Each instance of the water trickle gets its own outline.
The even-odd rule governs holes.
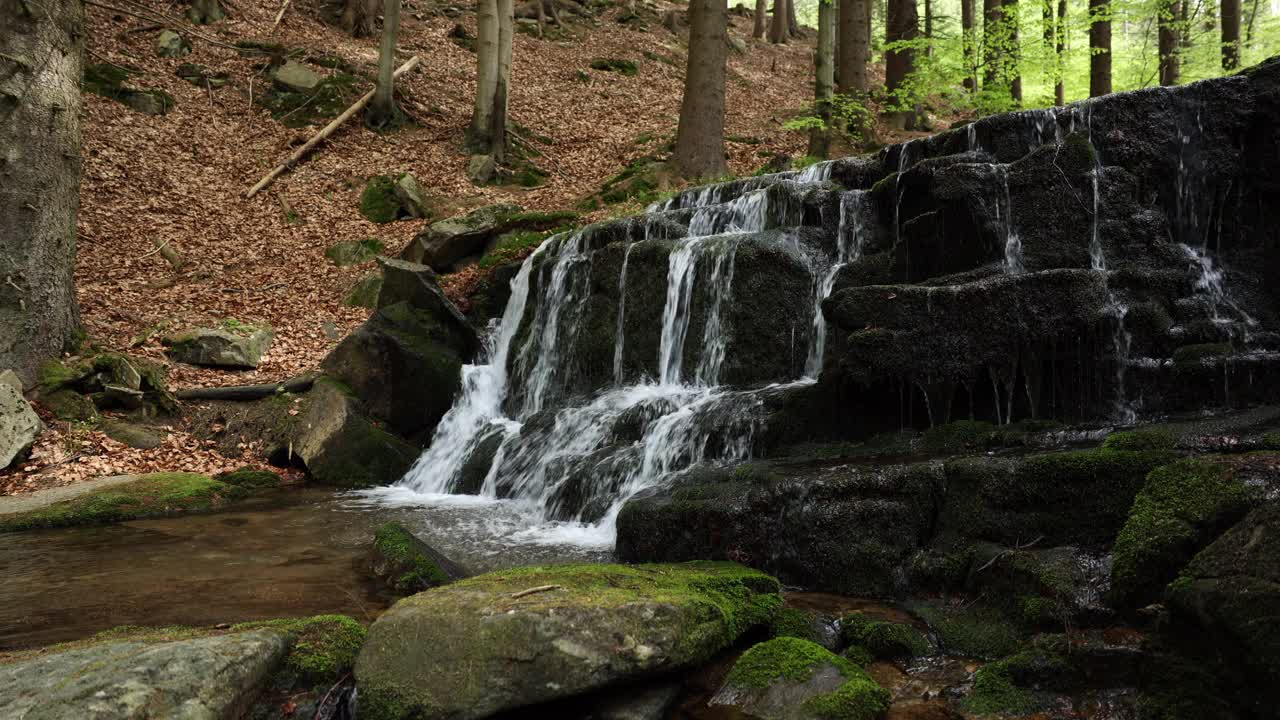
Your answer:
[[[1004,241],[1005,269],[1009,274],[1019,274],[1025,271],[1022,246],[1021,240],[1014,226],[1012,207],[1009,185],[1007,165],[994,165],[993,169],[999,179],[1003,194],[997,198],[995,210],[996,219],[1003,229]]]
[[[700,239],[693,239],[682,244],[672,251],[669,257],[667,290],[663,314],[659,356],[659,381],[665,385],[678,385],[680,381],[686,339],[691,316],[692,297],[696,265],[696,250]]]
[[[728,344],[724,314],[732,288],[736,244],[726,243],[717,250],[709,281],[708,292],[711,298],[707,311],[702,344],[702,355],[696,373],[697,383],[704,386],[714,386],[718,384]]]
[[[1242,323],[1246,328],[1256,325],[1257,321],[1231,298],[1226,289],[1223,271],[1215,266],[1213,259],[1205,248],[1198,250],[1182,243],[1181,247],[1198,276],[1195,286],[1198,294],[1203,297],[1212,321],[1216,324],[1229,326],[1236,323]],[[1236,315],[1234,319],[1224,315],[1222,310],[1225,306]]]
[[[981,149],[977,135],[977,121],[972,121],[966,127],[966,142],[968,152],[973,152]]]
[[[861,258],[864,239],[863,223],[864,219],[865,190],[853,190],[841,194],[837,235],[837,256],[824,273],[815,272],[815,278],[820,277],[822,281],[815,283],[816,289],[811,342],[805,366],[804,377],[816,379],[822,370],[825,350],[826,322],[822,310],[822,303],[830,294],[839,270],[849,263]]]
[[[630,255],[636,244],[632,243],[628,245],[624,253],[623,261],[620,272],[618,289],[619,295],[617,320],[615,334],[615,343],[613,363],[613,375],[615,384],[621,384],[623,380],[623,355],[625,335],[624,331],[626,298],[626,287],[627,271]],[[649,226],[646,224],[646,241],[649,235]]]
[[[814,163],[805,168],[798,173],[796,177],[797,181],[803,183],[821,183],[829,180],[835,165],[835,161],[824,161]]]

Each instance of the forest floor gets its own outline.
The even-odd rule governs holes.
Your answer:
[[[153,358],[167,365],[170,389],[279,381],[314,368],[338,341],[367,317],[368,310],[343,306],[345,294],[373,263],[337,268],[323,254],[333,243],[375,237],[394,255],[425,225],[422,220],[377,225],[358,214],[359,195],[370,175],[410,172],[416,176],[438,219],[490,203],[509,202],[537,210],[571,209],[634,158],[656,153],[674,136],[683,86],[684,39],[662,27],[661,12],[677,6],[664,2],[642,4],[643,22],[619,23],[623,7],[599,6],[592,18],[563,14],[567,24],[542,39],[517,31],[514,40],[510,117],[538,142],[549,177],[540,187],[475,186],[466,179],[462,135],[470,116],[475,84],[475,55],[448,38],[456,24],[476,32],[473,8],[415,0],[404,2],[400,50],[422,57],[419,67],[398,80],[397,94],[413,123],[392,133],[375,133],[353,119],[302,163],[250,200],[243,193],[319,127],[288,128],[259,103],[270,83],[262,56],[248,56],[231,46],[245,40],[278,44],[307,58],[340,57],[371,88],[378,38],[354,39],[320,17],[329,11],[313,0],[289,3],[279,26],[272,25],[281,6],[276,0],[229,0],[226,20],[198,29],[179,17],[186,5],[128,0],[86,4],[86,62],[132,69],[128,87],[165,90],[176,104],[162,116],[144,115],[115,100],[85,92],[83,107],[83,165],[76,284],[83,322],[91,344]],[[812,96],[812,31],[784,46],[751,39],[751,17],[731,12],[731,35],[745,42],[746,52],[729,52],[726,127],[731,172],[749,175],[775,155],[803,156],[806,136],[782,129],[785,120],[803,113]],[[0,494],[24,492],[105,475],[162,470],[218,471],[246,465],[246,458],[227,459],[174,424],[160,449],[129,450],[92,428],[57,421],[41,410],[49,427],[27,460],[0,474]],[[158,339],[166,332],[229,319],[272,325],[275,340],[256,371],[226,372],[167,362]],[[178,59],[157,57],[154,44],[162,26],[188,34],[194,52]],[[224,88],[198,87],[174,75],[183,63],[199,63],[230,78]],[[640,72],[630,77],[590,68],[596,57],[634,60]],[[639,206],[616,206],[589,214],[588,219],[640,211]],[[184,260],[177,269],[163,257],[172,249]]]

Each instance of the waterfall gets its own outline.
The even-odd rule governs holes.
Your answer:
[[[1008,177],[1008,165],[993,165],[993,170],[999,179],[1002,193],[997,199],[995,208],[996,220],[1001,225],[1004,235],[1005,270],[1011,274],[1019,274],[1025,271],[1021,239],[1014,227],[1012,207]]]
[[[619,306],[615,334],[616,339],[613,362],[613,375],[615,384],[621,384],[623,379],[623,363],[626,286],[627,270],[631,253],[635,246],[634,242],[626,247],[619,277]],[[646,225],[646,240],[650,234],[648,225]]]
[[[810,349],[806,361],[804,377],[816,380],[822,370],[825,350],[826,322],[822,310],[822,303],[831,292],[840,269],[861,257],[863,242],[863,207],[866,191],[852,190],[841,194],[837,235],[837,258],[821,277],[821,282],[816,283],[816,291]]]

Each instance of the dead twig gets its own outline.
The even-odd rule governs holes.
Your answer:
[[[346,683],[350,676],[349,672],[339,679],[326,693],[318,704],[313,720],[321,720],[325,706],[333,692]]]
[[[531,588],[511,594],[511,599],[516,599],[535,594],[554,590],[561,589],[562,585],[545,585]]]
[[[284,0],[275,18],[271,27],[268,32],[268,36],[272,34],[280,23],[284,15],[290,4],[291,0]]]

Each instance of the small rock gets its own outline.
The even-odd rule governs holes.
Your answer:
[[[360,264],[372,260],[383,248],[382,242],[374,237],[359,241],[347,241],[336,243],[325,250],[324,255],[335,265],[341,267]]]
[[[376,529],[373,547],[370,554],[370,572],[379,583],[398,595],[410,595],[466,577],[469,573],[398,523],[388,522]]]
[[[789,637],[780,637],[751,647],[735,664],[727,676],[725,684],[709,702],[710,706],[729,706],[750,717],[766,720],[815,720],[830,716],[823,708],[838,707],[847,709],[839,717],[849,720],[877,720],[889,708],[890,694],[854,663],[806,640]]]
[[[376,305],[381,308],[403,301],[408,302],[413,308],[430,312],[435,319],[451,327],[464,341],[459,349],[462,354],[468,356],[479,347],[474,329],[461,312],[448,298],[439,287],[436,273],[428,266],[392,258],[378,257],[378,263],[382,271],[383,281]]]
[[[43,423],[19,391],[7,383],[0,383],[0,469],[6,468],[30,448],[44,428]]]
[[[428,217],[429,211],[420,191],[416,178],[412,174],[404,173],[396,180],[394,191],[396,197],[399,201],[401,208],[413,218],[423,218]]]
[[[728,47],[737,54],[745,54],[747,50],[747,43],[743,38],[731,33],[726,33],[726,39]]]
[[[156,54],[161,57],[180,57],[189,54],[192,50],[190,43],[176,32],[167,29],[161,31],[157,37],[155,44]]]
[[[322,81],[321,76],[294,60],[288,60],[271,72],[271,76],[274,84],[278,89],[288,92],[309,92],[317,88]]]
[[[150,91],[133,91],[124,96],[124,102],[133,109],[146,115],[164,115],[173,104],[173,100],[167,94],[157,90]]]
[[[88,397],[71,389],[62,389],[47,394],[41,393],[39,402],[59,420],[71,422],[82,422],[89,421],[97,417],[98,413],[95,405]]]
[[[283,484],[283,478],[277,473],[265,470],[258,470],[251,467],[244,467],[235,471],[222,473],[213,477],[217,481],[240,487],[254,489],[278,487]]]
[[[196,365],[239,368],[256,368],[273,338],[273,330],[268,326],[255,326],[229,321],[221,328],[198,328],[166,336],[162,341],[170,358],[176,361]]]
[[[322,331],[327,340],[336,340],[341,337],[341,333],[335,323],[327,321],[321,324]],[[376,302],[376,292],[373,302]],[[368,305],[367,307],[372,307],[372,305]],[[350,305],[354,303],[346,303]],[[358,303],[354,305],[360,306]],[[351,298],[349,294],[348,299]]]
[[[163,439],[158,435],[143,427],[112,418],[104,418],[100,425],[103,432],[110,438],[131,448],[140,449],[153,449],[163,444]]]
[[[486,184],[492,181],[496,173],[497,166],[493,155],[471,155],[468,162],[467,175],[468,179],[475,184],[481,185]]]
[[[215,73],[205,66],[200,64],[186,63],[179,66],[175,71],[175,75],[199,87],[219,88],[228,84],[230,80],[229,75],[224,72]]]

